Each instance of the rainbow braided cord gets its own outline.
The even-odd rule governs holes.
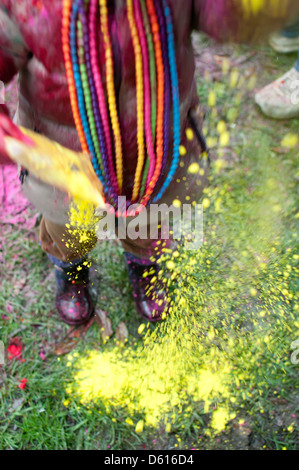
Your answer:
[[[174,132],[173,151],[173,155],[171,167],[162,188],[154,199],[156,203],[163,195],[169,186],[175,174],[179,163],[180,133],[180,107],[179,90],[177,69],[176,64],[174,35],[170,9],[169,8],[166,0],[162,0],[167,26],[168,48],[168,53],[169,59],[172,88],[173,109],[174,123],[173,121]]]
[[[175,54],[174,34],[171,13],[167,0],[126,0],[127,16],[135,59],[137,143],[138,154],[131,200],[127,202],[148,205],[158,184],[162,187],[152,201],[157,202],[163,195],[169,186],[178,167],[180,139],[180,105],[178,79]],[[83,151],[89,152],[95,172],[103,185],[106,199],[116,207],[118,196],[123,195],[123,148],[114,79],[114,63],[107,0],[63,0],[62,42],[71,103],[75,123]],[[105,88],[102,79],[99,58],[99,41],[101,41],[105,52]],[[166,176],[167,160],[172,149],[172,158],[169,170]],[[170,135],[171,124],[169,119],[173,113],[173,142]]]
[[[100,8],[100,16],[101,30],[105,47],[106,72],[107,95],[112,131],[113,129],[116,166],[117,178],[119,194],[122,192],[123,180],[123,169],[122,146],[121,134],[117,110],[114,81],[114,75],[113,54],[109,30],[107,0],[99,0]]]
[[[161,34],[161,40],[163,57],[163,61],[165,69],[164,73],[165,75],[165,83],[164,106],[164,138],[163,155],[162,168],[160,177],[159,182],[163,174],[166,166],[168,154],[169,140],[169,119],[170,111],[171,89],[171,80],[169,67],[168,60],[168,50],[166,24],[165,19],[163,15],[163,10],[161,7],[161,3],[159,0],[155,0],[155,4],[158,15],[159,26]]]
[[[144,98],[144,123],[146,140],[146,144],[148,156],[143,173],[140,194],[144,195],[147,180],[154,170],[155,164],[155,156],[152,127],[151,118],[151,94],[150,71],[149,49],[148,48],[146,33],[142,15],[142,11],[139,0],[134,0],[134,5],[136,12],[136,25],[138,30],[141,48],[142,52],[143,72]],[[137,86],[138,88],[138,81]]]
[[[99,70],[99,61],[98,57],[96,36],[97,32],[97,21],[98,17],[97,12],[98,0],[91,0],[90,7],[90,24],[89,22],[90,30],[90,40],[91,60],[91,64],[97,97],[100,111],[104,134],[110,177],[115,195],[118,191],[118,185],[113,163],[113,153],[111,140],[109,119],[105,100],[106,100]]]
[[[138,197],[141,183],[141,178],[144,161],[144,93],[143,70],[143,65],[141,47],[138,32],[134,15],[134,11],[133,2],[136,7],[136,1],[132,0],[127,0],[127,10],[129,23],[131,31],[135,57],[136,85],[137,111],[137,135],[138,157],[132,197],[132,202],[136,202]]]

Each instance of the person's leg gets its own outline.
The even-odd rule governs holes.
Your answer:
[[[286,37],[293,38],[298,37],[299,35],[299,16],[297,19],[282,30],[282,35]]]
[[[132,286],[135,304],[138,314],[149,321],[157,321],[165,318],[169,305],[169,298],[167,285],[159,275],[160,266],[156,262],[165,249],[174,251],[180,242],[168,236],[168,220],[159,220],[158,225],[150,216],[150,207],[147,211],[147,224],[145,232],[148,236],[144,239],[140,238],[132,239],[127,229],[127,239],[121,240],[124,248],[130,281]],[[202,122],[201,113],[199,109],[187,123],[188,135],[183,131],[182,145],[183,149],[179,167],[171,184],[158,204],[170,208],[174,202],[179,202],[181,206],[194,203],[198,203],[203,193],[203,189],[208,186],[208,179],[209,163],[207,155],[204,151],[204,139],[201,134]],[[157,232],[155,238],[151,240],[151,229]],[[139,224],[138,230],[142,233],[142,228]],[[127,228],[129,228],[130,221],[129,219]],[[166,225],[166,231],[162,230]]]
[[[299,101],[296,96],[299,96],[299,20],[296,27],[289,34],[293,34],[298,30],[298,42],[297,49],[298,57],[294,67],[281,77],[260,90],[255,96],[255,101],[266,116],[278,119],[285,119],[299,117]]]
[[[54,258],[62,261],[63,262],[77,264],[95,247],[97,240],[95,233],[91,231],[85,232],[83,237],[83,231],[79,231],[70,227],[68,228],[64,225],[58,224],[49,220],[42,216],[40,227],[40,239],[42,248],[46,253]]]
[[[299,47],[299,17],[297,20],[289,25],[281,31],[278,32],[271,35],[269,39],[270,44],[275,51],[282,53],[287,53],[296,51]]]
[[[68,223],[69,201],[67,195],[56,189],[41,182],[32,176],[28,175],[23,180],[23,188],[27,197],[43,215],[40,225],[40,240],[42,248],[47,254],[54,266],[57,286],[56,293],[56,308],[61,319],[66,323],[72,325],[79,325],[87,322],[93,314],[93,305],[88,289],[89,276],[87,255],[98,241],[93,231],[87,232],[83,236],[71,228]]]
[[[59,225],[42,218],[40,229],[40,238],[42,247],[55,267],[56,287],[56,307],[59,317],[66,323],[72,325],[78,325],[86,323],[91,317],[94,311],[93,304],[89,291],[89,262],[86,256],[96,244],[97,238],[93,232],[86,233],[84,238],[88,241],[82,242],[77,234],[70,233],[67,227]]]

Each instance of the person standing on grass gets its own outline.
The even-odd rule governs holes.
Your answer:
[[[18,72],[19,102],[13,125],[4,106],[0,109],[0,158],[4,161],[7,157],[3,140],[6,135],[28,142],[15,125],[20,125],[37,132],[75,151],[83,150],[90,153],[95,172],[103,183],[106,199],[114,201],[118,195],[126,196],[130,202],[140,202],[148,209],[152,201],[171,205],[174,199],[185,203],[199,200],[208,181],[208,168],[205,142],[201,133],[201,116],[194,75],[195,65],[191,41],[191,31],[197,29],[220,41],[251,42],[264,37],[279,29],[299,13],[298,0],[267,0],[259,2],[232,0],[0,0],[0,80],[7,84]],[[22,170],[21,177],[23,188],[28,198],[43,215],[40,227],[41,246],[54,264],[57,282],[56,304],[59,317],[69,325],[85,324],[93,314],[93,304],[88,288],[89,274],[86,256],[97,242],[96,234],[89,234],[88,242],[82,244],[76,235],[66,237],[69,208],[68,196]],[[149,322],[164,319],[169,300],[166,287],[157,275],[158,267],[154,259],[160,240],[128,239],[122,240],[137,312]],[[198,171],[187,171],[191,166]]]
[[[255,97],[256,102],[266,116],[276,119],[285,119],[299,117],[299,16],[296,21],[292,23],[287,27],[279,32],[271,35],[269,42],[273,49],[280,53],[286,53],[297,52],[298,56],[297,61],[291,69],[281,77],[272,82],[257,93]]]

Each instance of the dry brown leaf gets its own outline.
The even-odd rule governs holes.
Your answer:
[[[66,335],[69,338],[79,338],[77,339],[83,338],[95,321],[95,317],[92,317],[90,321],[86,324],[82,325],[79,326],[74,328],[74,327],[69,330],[68,331]]]
[[[67,354],[72,350],[75,348],[78,343],[78,340],[73,338],[65,338],[65,339],[58,343],[56,346],[54,351],[55,355],[59,356]]]
[[[58,356],[68,354],[71,350],[75,348],[78,343],[78,340],[83,338],[89,329],[95,321],[95,317],[92,317],[90,321],[86,324],[75,327],[70,328],[67,333],[64,339],[58,343],[55,347],[54,353]]]
[[[277,153],[282,154],[287,154],[289,152],[289,148],[283,147],[272,147],[271,150]]]
[[[270,400],[273,404],[277,405],[281,405],[286,404],[289,402],[286,399],[282,398],[271,398]]]
[[[117,339],[123,343],[125,343],[128,338],[129,333],[126,325],[124,322],[120,322],[117,327],[116,329],[116,333],[115,335]]]
[[[98,323],[101,328],[101,334],[103,341],[105,341],[111,337],[113,333],[111,322],[110,318],[108,317],[107,313],[102,310],[98,309],[96,309],[95,314],[96,322]]]
[[[16,295],[20,293],[24,288],[27,282],[27,274],[25,274],[21,272],[18,277],[14,284],[14,292]]]

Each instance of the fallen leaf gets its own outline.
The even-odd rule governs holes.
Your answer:
[[[270,401],[274,404],[276,405],[281,404],[286,404],[289,402],[286,399],[282,398],[271,398]]]
[[[9,408],[8,412],[11,413],[13,412],[20,407],[24,403],[25,399],[26,398],[22,397],[21,398],[14,400],[14,401],[11,407]]]
[[[278,153],[282,154],[280,153],[287,154],[289,152],[289,148],[285,147],[271,147],[271,150],[277,153]]]
[[[98,323],[101,328],[101,334],[103,341],[105,341],[112,336],[113,332],[110,318],[108,317],[107,313],[99,309],[96,309],[95,313],[96,318],[96,322]]]
[[[117,327],[116,329],[116,333],[115,335],[117,339],[123,343],[128,339],[128,330],[126,325],[124,322],[120,322]]]
[[[18,273],[18,278],[14,283],[14,292],[16,295],[21,292],[24,288],[27,282],[27,275],[24,271],[19,274]]]
[[[235,65],[239,65],[248,61],[257,54],[255,53],[257,52],[253,51],[248,54],[239,56],[239,57],[233,60],[233,64]]]
[[[284,423],[284,422],[281,416],[277,416],[275,419],[275,424],[276,422],[277,426],[282,427]]]
[[[94,317],[86,324],[75,327],[70,328],[67,333],[64,339],[58,343],[55,347],[54,353],[58,356],[67,354],[77,346],[78,340],[83,338],[89,329],[93,324],[96,318]]]
[[[92,317],[90,321],[86,324],[75,327],[73,327],[69,330],[68,331],[66,335],[69,338],[79,338],[77,339],[83,338],[95,321],[95,317],[96,316]]]
[[[249,436],[252,432],[252,430],[250,424],[245,421],[242,421],[238,423],[234,423],[233,425],[236,430],[236,433],[240,435],[241,436]]]
[[[54,351],[55,355],[60,356],[66,354],[68,354],[71,350],[75,348],[78,343],[78,340],[73,338],[68,338],[69,337],[66,338],[57,344]]]

